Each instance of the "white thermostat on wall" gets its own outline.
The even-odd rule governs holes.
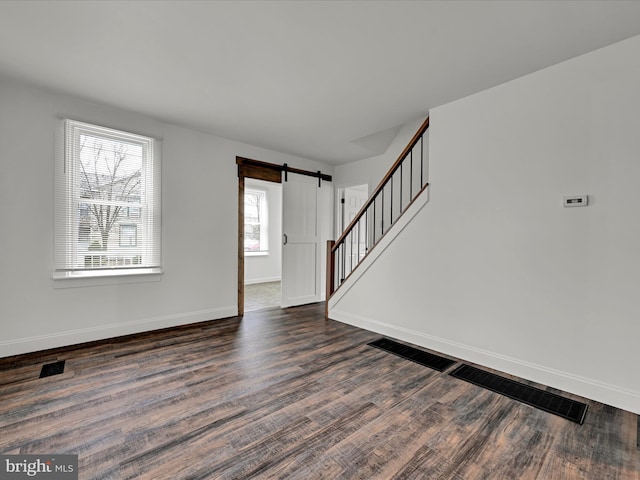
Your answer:
[[[577,195],[575,196],[565,196],[563,199],[563,207],[578,207],[587,206],[588,202],[588,195]]]

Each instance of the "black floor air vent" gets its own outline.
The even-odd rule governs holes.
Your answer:
[[[455,363],[454,361],[443,357],[419,350],[415,348],[404,345],[389,339],[382,338],[368,344],[369,345],[396,355],[422,365],[439,371],[443,371]]]
[[[527,404],[542,410],[559,416],[577,423],[582,424],[587,410],[586,404],[568,399],[559,395],[529,386],[464,364],[451,371],[450,375]]]
[[[41,371],[39,379],[40,378],[56,375],[64,373],[65,360],[43,365]]]

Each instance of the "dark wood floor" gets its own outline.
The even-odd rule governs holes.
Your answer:
[[[365,345],[380,335],[323,319],[323,304],[283,310],[275,309],[248,313],[243,319],[227,319],[78,347],[0,360],[0,453],[78,453],[80,479],[246,479],[255,478],[318,479],[551,479],[640,480],[640,451],[637,447],[637,416],[590,400],[585,423],[581,426]],[[41,364],[66,359],[65,373],[39,380]]]

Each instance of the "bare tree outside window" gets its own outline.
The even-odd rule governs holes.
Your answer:
[[[90,250],[108,250],[110,235],[120,219],[130,215],[130,210],[140,212],[142,164],[142,146],[134,143],[130,143],[82,134],[80,138],[79,165],[79,191],[80,203],[78,207],[79,217],[79,234],[78,239],[79,243],[90,242]],[[127,206],[130,202],[132,207]]]
[[[267,224],[266,192],[263,191],[245,190],[244,229],[244,251],[249,253],[258,252],[266,252],[268,249]]]

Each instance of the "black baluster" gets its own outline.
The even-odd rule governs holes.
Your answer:
[[[341,283],[345,281],[344,280],[346,276],[346,248],[345,239],[341,245],[342,249],[342,276]]]
[[[352,272],[354,267],[353,264],[353,237],[354,237],[353,233],[353,229],[352,229],[349,235],[350,239],[350,273]]]
[[[365,242],[366,248],[365,252],[367,251],[369,247],[368,236],[368,223],[369,209],[368,207],[365,213]]]
[[[376,205],[377,197],[376,197],[373,202],[373,233],[372,244],[375,244],[376,238]]]
[[[412,177],[413,169],[413,146],[410,153],[410,203],[413,199],[412,189],[413,183]]]
[[[400,165],[400,211],[401,215],[404,209],[403,204],[403,169],[404,159],[403,159]]]
[[[384,187],[386,186],[383,186],[381,192],[381,235],[384,235]]]
[[[357,240],[357,265],[359,264],[360,260],[360,227],[362,218],[361,217],[358,221],[357,225],[358,229]]]
[[[393,175],[391,175],[391,181],[390,179],[391,185],[391,221],[390,225],[393,225]]]
[[[421,141],[421,154],[420,152],[421,160],[421,169],[420,182],[421,190],[424,185],[423,178],[424,163],[423,154],[423,147],[424,133],[423,133],[420,139]]]

